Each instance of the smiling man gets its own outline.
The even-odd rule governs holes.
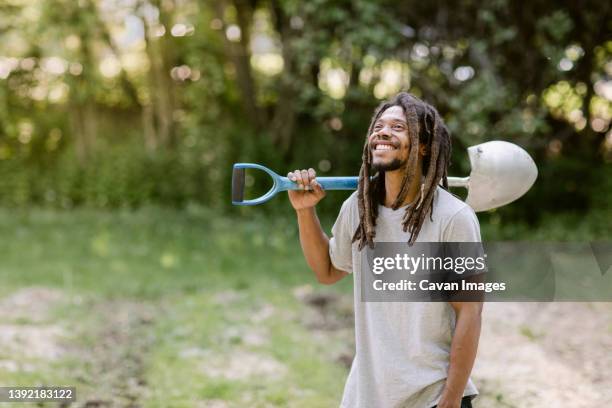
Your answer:
[[[297,214],[302,249],[307,262],[321,283],[332,284],[352,273],[354,278],[356,354],[346,384],[341,404],[342,408],[385,408],[389,407],[440,408],[469,408],[477,390],[469,378],[476,354],[480,331],[482,303],[476,302],[361,302],[361,251],[377,242],[405,242],[410,245],[416,242],[479,242],[480,236],[478,220],[471,208],[448,192],[447,173],[451,148],[450,135],[439,114],[433,107],[408,93],[400,93],[393,99],[380,105],[371,121],[363,151],[358,190],[346,200],[332,229],[332,238],[328,238],[321,227],[314,208],[325,195],[313,169],[291,171],[287,177],[301,185],[301,190],[289,192],[289,198]]]

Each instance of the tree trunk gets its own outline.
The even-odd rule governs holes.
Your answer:
[[[252,10],[246,2],[239,0],[233,1],[237,11],[237,20],[241,33],[241,37],[239,42],[230,41],[225,34],[226,25],[224,19],[226,4],[224,0],[215,1],[215,8],[217,16],[223,23],[222,30],[222,34],[228,56],[235,69],[237,82],[241,95],[243,108],[249,120],[258,129],[263,128],[266,121],[265,112],[258,106],[256,98],[256,88],[252,72],[250,61],[251,56],[250,49],[250,26],[252,18]]]
[[[81,56],[82,64],[84,68],[82,74],[72,82],[70,93],[70,103],[72,115],[72,133],[75,140],[75,147],[78,161],[81,166],[85,166],[94,149],[97,135],[97,117],[94,87],[95,77],[93,71],[97,65],[91,46],[92,37],[89,27],[85,27],[80,34],[82,41]]]
[[[286,156],[292,146],[294,137],[296,120],[296,109],[295,102],[297,94],[295,87],[295,83],[298,77],[295,71],[295,63],[291,45],[292,35],[288,17],[277,0],[272,0],[271,3],[274,19],[275,26],[281,38],[282,46],[282,55],[284,62],[284,67],[281,76],[278,101],[274,111],[272,124],[273,142],[280,147],[282,153]]]
[[[172,146],[175,142],[175,126],[173,115],[176,108],[176,102],[174,92],[174,84],[170,74],[173,57],[166,38],[155,38],[151,32],[151,28],[145,18],[142,17],[145,33],[145,47],[150,66],[148,77],[150,94],[149,101],[143,105],[143,115],[145,138],[145,145],[151,150],[163,146]],[[165,13],[160,5],[156,1],[160,14],[160,23],[166,27],[168,33],[171,28],[171,22],[169,16]]]

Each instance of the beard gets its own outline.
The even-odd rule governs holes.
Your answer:
[[[389,162],[377,163],[373,163],[372,165],[372,169],[379,172],[390,171],[392,171],[397,170],[401,168],[405,165],[405,161],[401,161],[401,160],[396,158]]]

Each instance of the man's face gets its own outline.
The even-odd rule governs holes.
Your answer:
[[[410,141],[408,131],[408,126],[403,108],[399,106],[392,106],[383,112],[374,125],[372,134],[369,137],[369,144],[372,154],[372,167],[378,171],[392,171],[402,168],[408,161],[410,145]]]

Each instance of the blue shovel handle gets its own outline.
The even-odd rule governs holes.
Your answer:
[[[265,166],[251,163],[237,163],[233,166],[232,189],[232,204],[237,205],[256,205],[261,204],[269,200],[275,195],[280,192],[290,190],[299,190],[299,185],[285,177],[279,175]],[[269,191],[259,198],[248,200],[243,200],[244,186],[245,176],[244,169],[257,169],[265,172],[270,175],[273,181],[273,186]],[[358,177],[317,177],[316,179],[323,189],[328,190],[355,190],[358,185]]]

